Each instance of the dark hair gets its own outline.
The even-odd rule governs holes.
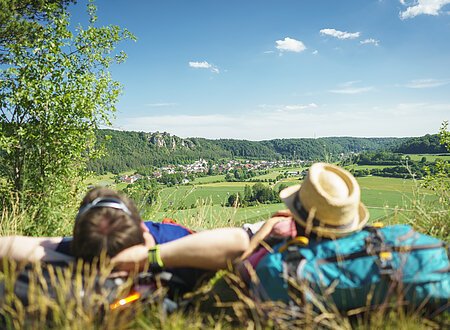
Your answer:
[[[94,188],[86,194],[81,203],[79,216],[77,216],[73,232],[72,252],[75,257],[84,259],[86,261],[92,261],[100,256],[103,251],[107,256],[113,257],[123,250],[134,245],[144,244],[143,232],[141,228],[141,219],[134,203],[125,196],[113,190],[105,188]],[[97,205],[89,204],[100,198],[109,198],[118,202],[114,202],[119,205],[123,203],[126,207],[119,208]]]

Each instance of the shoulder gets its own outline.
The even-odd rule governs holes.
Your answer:
[[[177,224],[169,223],[161,223],[150,221],[145,221],[144,224],[148,228],[150,233],[154,237],[156,244],[160,244],[172,241],[181,238],[190,234],[189,230]]]

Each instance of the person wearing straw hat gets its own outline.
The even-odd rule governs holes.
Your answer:
[[[320,162],[312,164],[302,184],[295,185],[284,189],[280,192],[280,197],[288,209],[277,212],[259,228],[252,238],[249,247],[241,256],[241,260],[249,259],[250,263],[255,266],[268,250],[255,252],[267,236],[284,237],[293,237],[300,236],[330,239],[334,239],[348,235],[362,229],[368,223],[369,213],[366,206],[360,200],[361,191],[358,183],[352,174],[341,167],[331,164]]]
[[[356,180],[352,174],[344,169],[335,165],[324,163],[315,163],[310,168],[307,176],[302,184],[293,186],[286,188],[280,192],[280,197],[292,214],[293,218],[304,230],[306,234],[312,233],[320,237],[333,238],[341,237],[350,234],[363,228],[366,224],[369,218],[369,213],[366,207],[360,200],[360,188]]]

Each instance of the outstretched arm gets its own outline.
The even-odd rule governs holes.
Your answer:
[[[37,237],[15,236],[7,236],[5,237],[0,237],[0,259],[7,258],[19,262],[25,261],[29,262],[40,261],[67,261],[73,259],[69,256],[56,252],[55,249],[61,241],[63,237]]]
[[[227,262],[234,260],[242,254],[248,246],[249,240],[247,233],[243,229],[237,228],[223,228],[221,229],[209,230],[190,235],[178,240],[170,242],[161,246],[161,257],[165,265],[169,267],[190,267],[215,270],[227,267]]]
[[[215,270],[227,267],[227,263],[237,258],[248,248],[249,240],[247,233],[243,229],[237,228],[222,228],[220,229],[208,230],[193,234],[174,241],[160,245],[160,255],[165,267],[190,267],[211,270]],[[148,255],[148,249],[143,245],[137,245],[123,251],[113,258],[112,261],[117,264],[117,268],[123,270],[132,270],[138,264],[141,269],[147,261]]]

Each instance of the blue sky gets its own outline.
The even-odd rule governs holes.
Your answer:
[[[128,29],[138,37],[137,42],[125,42],[118,47],[128,52],[126,63],[112,68],[113,77],[124,85],[113,127],[118,129],[153,132],[164,131],[183,137],[259,139],[334,136],[417,136],[437,132],[442,122],[450,119],[450,0],[220,0],[128,0],[98,0],[99,24],[115,24]],[[73,23],[81,21],[84,14],[86,1],[81,0],[70,8]]]

